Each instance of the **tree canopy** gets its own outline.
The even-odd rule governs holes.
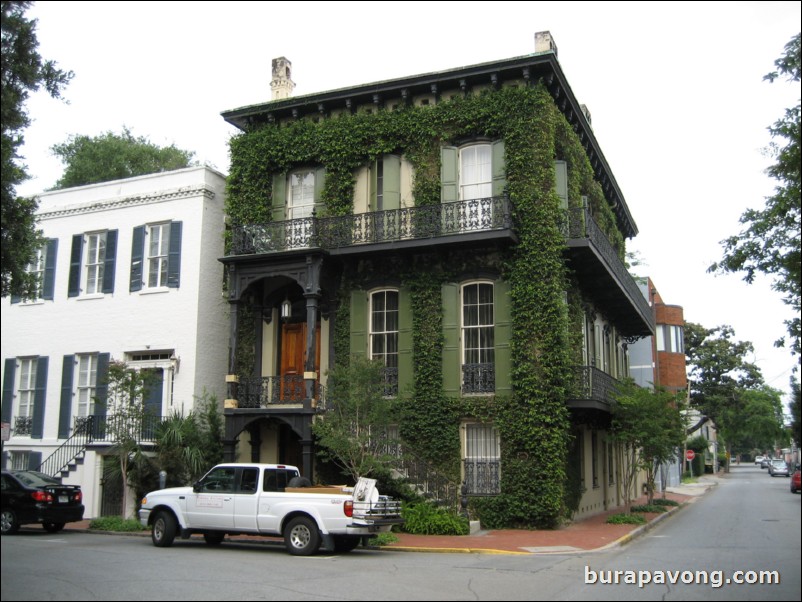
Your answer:
[[[36,286],[35,278],[25,270],[44,241],[36,227],[35,212],[39,204],[33,199],[17,198],[16,187],[30,177],[18,151],[24,143],[23,132],[31,122],[25,107],[29,95],[43,87],[54,98],[61,98],[61,93],[73,76],[73,72],[59,70],[55,61],[43,60],[38,51],[39,44],[36,33],[36,21],[25,18],[25,14],[32,2],[2,1],[2,33],[2,87],[0,91],[2,145],[0,172],[1,188],[0,207],[2,214],[2,227],[1,296],[15,295],[29,296]]]
[[[109,131],[94,137],[83,135],[72,135],[64,142],[51,147],[53,154],[60,158],[65,165],[64,173],[55,185],[54,189],[60,189],[174,170],[193,166],[194,152],[179,149],[173,144],[163,147],[156,145],[143,136],[135,137],[125,125],[121,133]]]
[[[767,174],[778,181],[774,195],[767,197],[764,209],[749,209],[739,219],[745,230],[723,241],[724,258],[710,267],[709,271],[745,273],[744,280],[751,284],[758,272],[773,277],[773,288],[783,295],[784,302],[794,309],[794,317],[786,322],[792,353],[800,354],[800,274],[802,267],[800,205],[800,171],[802,167],[802,158],[800,154],[800,102],[791,107],[768,129],[773,139],[767,150],[775,159],[775,163],[767,169]],[[782,77],[791,82],[800,82],[800,34],[796,34],[785,47],[785,54],[775,61],[776,70],[766,75],[764,79],[770,82]],[[783,338],[777,341],[778,346],[784,344]]]

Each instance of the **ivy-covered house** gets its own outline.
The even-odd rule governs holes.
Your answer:
[[[226,256],[231,323],[225,446],[229,458],[296,463],[311,477],[316,452],[310,425],[325,411],[327,371],[357,355],[384,362],[386,395],[394,399],[402,450],[432,464],[466,492],[484,518],[492,516],[497,524],[554,526],[565,514],[597,512],[617,503],[615,468],[606,433],[611,409],[609,393],[617,378],[627,375],[627,342],[654,333],[652,312],[624,265],[625,241],[638,231],[591,127],[589,116],[569,87],[548,32],[537,34],[535,54],[292,98],[289,60],[273,61],[275,100],[222,113],[241,133],[232,139],[227,211],[230,227]]]

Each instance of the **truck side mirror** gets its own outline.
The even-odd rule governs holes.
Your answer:
[[[198,481],[193,484],[193,492],[197,493],[201,492],[202,489],[202,485],[201,481]]]

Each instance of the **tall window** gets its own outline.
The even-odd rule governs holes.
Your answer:
[[[492,197],[491,144],[477,144],[460,149],[460,170],[459,174],[460,200],[471,200]]]
[[[315,172],[311,170],[292,172],[289,177],[288,196],[288,203],[287,201],[288,212],[287,219],[294,219],[311,217],[314,209]]]
[[[86,278],[85,291],[86,294],[93,294],[102,292],[106,254],[106,232],[87,234]]]
[[[387,290],[372,293],[370,298],[371,302],[370,315],[370,351],[372,359],[382,361],[385,367],[385,396],[392,396],[397,395],[398,383],[398,342],[399,320],[399,303],[397,291]]]
[[[38,358],[22,358],[19,360],[20,366],[20,376],[18,388],[18,396],[19,402],[17,410],[17,416],[25,418],[33,416],[33,411],[35,394]]]
[[[500,440],[498,429],[491,424],[465,424],[464,439],[464,475],[469,494],[478,495],[491,495],[500,493]]]
[[[160,287],[167,287],[168,264],[168,260],[170,236],[170,223],[150,225],[149,228],[147,266],[147,280],[149,288]]]
[[[657,350],[676,353],[684,353],[684,327],[675,325],[664,325],[657,325],[656,331],[657,345]]]
[[[495,391],[495,372],[493,283],[471,283],[462,286],[462,339],[463,353],[462,364],[464,393],[485,393]]]
[[[95,396],[97,383],[98,356],[94,354],[76,356],[78,367],[77,402],[76,413],[78,417],[84,418],[92,414],[92,404]]]
[[[35,291],[30,300],[32,301],[41,299],[44,297],[43,293],[44,289],[45,271],[47,259],[47,245],[38,249],[37,250],[34,259],[30,262],[25,270],[36,278],[36,286]]]

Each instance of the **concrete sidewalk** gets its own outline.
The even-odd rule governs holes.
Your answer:
[[[488,530],[465,536],[414,535],[405,533],[396,533],[398,541],[381,548],[383,550],[421,552],[507,554],[569,554],[603,550],[622,545],[641,535],[682,509],[684,505],[695,502],[700,496],[719,483],[723,476],[704,475],[694,483],[668,488],[666,497],[681,503],[679,507],[668,507],[668,512],[656,514],[645,514],[648,523],[644,525],[614,525],[605,523],[608,516],[622,512],[621,507],[585,519],[579,520],[554,530]],[[272,538],[239,535],[226,538],[232,541],[265,542]],[[90,520],[68,523],[64,530],[88,530]],[[633,505],[646,504],[646,496],[634,500]],[[147,536],[147,531],[132,534]]]

